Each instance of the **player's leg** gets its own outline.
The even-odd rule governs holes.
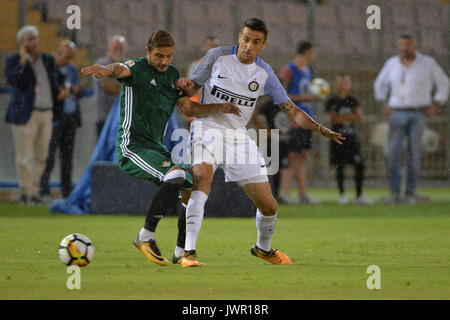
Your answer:
[[[151,204],[145,220],[145,224],[139,235],[139,239],[142,241],[147,241],[150,239],[154,239],[154,235],[157,226],[161,218],[163,218],[167,210],[173,206],[178,200],[179,193],[185,181],[186,176],[185,171],[177,166],[176,166],[164,175],[163,183],[159,187],[153,196]]]
[[[177,201],[174,206],[174,210],[178,218],[178,223],[177,225],[178,229],[177,240],[176,244],[172,258],[172,263],[176,264],[179,263],[185,247],[186,229],[186,212],[188,201],[190,197],[192,189],[183,189],[180,191],[181,195],[181,201]],[[186,183],[192,185],[193,179],[189,172],[186,172],[187,177],[186,178]]]
[[[263,181],[263,176],[242,181],[238,181],[238,183],[257,207],[256,219],[257,235],[257,240],[256,245],[251,248],[251,254],[275,264],[291,264],[290,259],[284,254],[278,250],[272,248],[271,241],[275,229],[277,217],[277,211],[278,205],[272,194],[269,182],[267,181]]]
[[[141,229],[135,241],[135,246],[151,261],[164,266],[168,265],[168,260],[161,253],[156,243],[156,229],[159,222],[164,216],[167,211],[175,206],[178,201],[179,192],[185,181],[185,171],[178,167],[175,167],[164,176],[163,182],[153,196],[151,204],[146,217],[144,226]],[[176,212],[181,216],[183,212]],[[180,231],[183,233],[184,230]]]
[[[185,251],[180,262],[183,267],[199,266],[201,264],[197,261],[196,250],[196,244],[203,220],[204,211],[204,207],[211,190],[211,184],[213,179],[215,168],[211,163],[202,162],[204,163],[195,164],[192,168],[193,182],[192,192],[188,202],[186,213],[186,232]]]
[[[187,181],[187,174],[184,169],[172,163],[170,153],[159,145],[155,145],[154,149],[141,148],[136,146],[132,147],[128,146],[126,152],[118,153],[118,162],[121,169],[126,173],[137,178],[144,179],[152,182],[159,186],[158,190],[153,195],[151,204],[146,217],[144,226],[138,234],[134,242],[135,246],[151,261],[161,265],[167,265],[168,261],[160,252],[155,240],[155,232],[159,221],[165,214],[167,210],[171,209],[178,200],[178,196],[182,187],[191,187],[192,183]]]

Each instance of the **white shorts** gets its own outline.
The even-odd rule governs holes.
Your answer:
[[[234,133],[238,136],[232,137],[232,131],[223,132],[222,130],[211,128],[204,128],[199,132],[191,131],[190,142],[192,166],[202,163],[208,163],[213,165],[214,171],[220,166],[224,171],[226,182],[235,182],[241,186],[251,183],[268,182],[266,163],[254,140],[250,139],[244,130]]]

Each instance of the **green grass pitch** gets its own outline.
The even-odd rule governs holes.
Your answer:
[[[432,197],[433,203],[414,206],[386,206],[378,204],[368,207],[351,205],[341,206],[334,203],[337,197],[335,189],[313,189],[311,193],[325,202],[319,206],[280,206],[277,226],[273,240],[273,246],[285,252],[294,264],[290,266],[276,266],[251,256],[249,250],[256,240],[255,220],[250,218],[208,218],[204,220],[198,243],[199,258],[206,266],[199,268],[183,269],[179,265],[159,266],[148,261],[132,246],[132,241],[143,223],[144,217],[122,216],[75,216],[50,213],[45,206],[29,207],[17,204],[0,203],[0,299],[265,299],[450,299],[450,203],[450,188],[422,188],[421,193]],[[57,254],[59,243],[64,236],[75,232],[84,234],[92,240],[95,247],[95,258],[89,266],[81,269],[81,290],[66,289],[67,272]],[[176,236],[176,219],[172,217],[161,220],[157,233],[157,239],[163,254],[170,258],[174,248]],[[370,264],[381,268],[381,289],[369,290],[365,284],[369,275],[365,271]],[[369,189],[368,194],[375,198],[387,192],[381,189]]]

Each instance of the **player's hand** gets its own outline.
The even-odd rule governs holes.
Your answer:
[[[181,78],[177,80],[176,85],[175,85],[177,89],[184,91],[189,91],[194,89],[195,85],[195,83],[191,80],[187,78]]]
[[[113,71],[110,69],[104,66],[97,64],[95,64],[81,69],[81,73],[86,76],[91,75],[99,79],[105,78],[110,76],[111,75]]]
[[[427,108],[426,108],[424,112],[426,116],[430,117],[436,115],[438,111],[438,107],[436,105],[432,105]]]
[[[346,139],[339,133],[337,133],[321,125],[320,124],[317,131],[323,136],[334,141],[335,142],[339,144],[343,144],[343,141]]]
[[[236,115],[240,117],[241,115],[241,111],[239,107],[235,104],[231,103],[225,103],[223,104],[219,104],[220,108],[219,112],[226,113],[231,113]]]
[[[382,112],[385,116],[390,117],[392,114],[392,109],[384,103],[383,103],[381,107]]]

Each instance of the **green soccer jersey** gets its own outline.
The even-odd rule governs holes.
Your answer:
[[[146,147],[163,146],[162,141],[168,121],[174,110],[176,101],[183,96],[182,92],[175,88],[176,81],[180,78],[180,74],[175,67],[171,65],[166,72],[160,73],[148,63],[147,58],[144,57],[126,62],[127,67],[131,70],[131,75],[126,78],[118,79],[122,82],[121,93],[121,105],[120,122],[118,134],[117,146],[133,146]]]

